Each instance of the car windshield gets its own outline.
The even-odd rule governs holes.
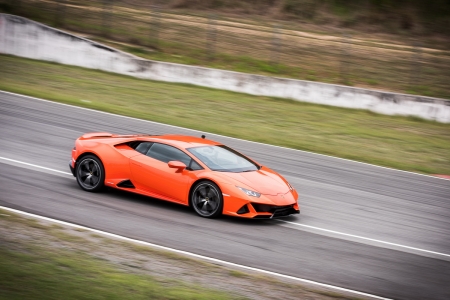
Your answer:
[[[255,171],[259,169],[259,166],[241,154],[237,152],[232,149],[222,145],[217,146],[207,146],[195,147],[186,149],[204,163],[209,168],[214,171],[229,172],[244,172]]]

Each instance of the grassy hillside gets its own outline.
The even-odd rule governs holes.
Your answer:
[[[77,33],[149,59],[212,67],[243,72],[347,85],[351,86],[450,99],[450,41],[449,6],[448,1],[430,1],[424,6],[421,1],[356,0],[352,1],[330,0],[256,0],[252,1],[224,0],[170,0],[166,1],[126,0],[91,0],[44,1],[26,0],[15,1],[0,0],[0,11],[21,15],[43,23]]]

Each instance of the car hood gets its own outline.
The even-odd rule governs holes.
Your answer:
[[[223,176],[231,178],[237,181],[242,183],[246,186],[264,195],[271,195],[284,194],[289,192],[289,187],[283,179],[279,175],[263,170],[258,170],[258,171],[235,173],[227,172],[222,174]]]

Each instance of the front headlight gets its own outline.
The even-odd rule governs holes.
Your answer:
[[[250,190],[237,186],[235,187],[239,188],[242,191],[249,196],[255,197],[259,198],[261,194],[257,192]]]

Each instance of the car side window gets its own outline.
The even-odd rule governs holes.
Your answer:
[[[193,170],[197,170],[202,169],[200,165],[194,161],[186,154],[180,150],[174,147],[168,145],[157,143],[153,143],[148,151],[146,155],[153,158],[161,161],[167,163],[170,161],[181,161],[186,165],[188,169]]]
[[[188,166],[190,170],[201,170],[204,168],[200,166],[197,162],[192,159],[190,165],[191,166]]]
[[[153,143],[151,142],[141,142],[143,143],[139,143],[139,145],[134,149],[137,151],[145,155],[148,151],[150,147]]]

